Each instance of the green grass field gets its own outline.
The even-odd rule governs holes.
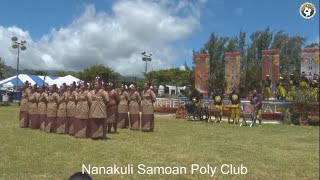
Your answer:
[[[0,154],[1,158],[0,167],[0,179],[67,179],[73,173],[81,170],[82,164],[94,166],[110,166],[114,164],[125,166],[132,163],[134,167],[134,175],[90,175],[95,179],[209,179],[210,175],[203,175],[198,172],[191,174],[190,165],[194,164],[205,165],[209,164],[218,168],[214,177],[220,179],[224,178],[231,179],[319,179],[319,127],[284,125],[275,125],[267,124],[260,127],[244,127],[223,123],[217,124],[211,123],[177,120],[169,116],[157,116],[155,133],[144,133],[135,131],[121,130],[119,134],[108,134],[109,139],[104,141],[93,141],[89,139],[77,139],[66,135],[48,134],[38,130],[24,129],[18,127],[18,114],[19,110],[17,106],[0,107]],[[176,166],[187,167],[187,174],[177,175],[138,175],[138,164],[144,164],[151,167],[158,166]],[[248,171],[246,175],[225,175],[219,170],[223,164],[242,165],[246,167]]]

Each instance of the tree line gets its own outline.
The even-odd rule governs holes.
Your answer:
[[[123,76],[110,68],[102,65],[94,65],[79,72],[67,71],[52,71],[34,70],[20,71],[20,73],[27,72],[26,74],[41,75],[48,75],[59,76],[72,75],[87,82],[91,82],[98,76],[107,81],[112,81],[117,85],[134,83],[138,86],[142,86],[145,81],[150,81],[154,86],[164,85],[188,86],[190,91],[194,91],[194,82],[195,58],[197,54],[205,53],[209,54],[209,90],[212,91],[214,90],[224,92],[225,60],[225,52],[240,52],[241,56],[240,92],[244,97],[251,89],[261,87],[261,68],[262,50],[276,49],[280,50],[280,63],[279,68],[281,76],[288,77],[292,72],[297,78],[299,75],[301,62],[300,52],[302,48],[311,47],[319,47],[319,43],[313,43],[305,46],[306,38],[299,35],[290,35],[283,31],[274,32],[267,28],[266,29],[254,32],[249,36],[250,42],[246,42],[247,32],[240,31],[239,35],[235,37],[220,37],[217,33],[212,33],[207,41],[200,50],[193,50],[193,63],[190,68],[185,62],[184,66],[184,70],[177,68],[153,71],[146,73],[144,78]],[[13,68],[6,66],[4,61],[0,61],[0,79],[16,74]]]
[[[283,31],[274,32],[269,29],[271,28],[266,28],[266,29],[252,33],[250,36],[250,42],[246,42],[247,33],[240,31],[239,35],[235,37],[219,37],[216,33],[212,33],[209,39],[200,50],[193,51],[194,61],[197,54],[204,53],[209,53],[209,90],[218,90],[224,93],[225,57],[225,52],[240,52],[241,56],[240,73],[240,88],[241,96],[246,96],[248,92],[255,88],[261,88],[262,58],[262,50],[278,49],[280,52],[279,59],[280,57],[279,72],[284,78],[288,77],[291,73],[295,75],[295,77],[299,77],[301,61],[300,52],[302,48],[313,47],[319,47],[319,43],[313,43],[305,46],[306,38],[299,35],[290,35]]]

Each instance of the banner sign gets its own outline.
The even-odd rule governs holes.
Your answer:
[[[225,55],[225,94],[227,95],[231,93],[232,89],[234,86],[238,87],[240,83],[240,52],[226,52]]]
[[[207,54],[198,54],[197,56],[196,54],[195,65],[195,89],[201,93],[202,93],[203,97],[207,98],[208,96],[208,83],[209,65],[209,55]]]
[[[312,79],[314,74],[320,75],[319,74],[319,51],[320,49],[318,48],[304,48],[306,49],[302,49],[301,54],[301,73],[304,72],[305,72],[306,77],[310,80]]]
[[[191,103],[188,98],[157,98],[155,103],[154,104],[154,111],[157,112],[169,113],[173,113],[177,110],[178,106],[179,102],[180,103],[183,105],[188,104],[186,103]]]
[[[285,114],[286,113],[286,109],[292,104],[290,102],[278,101],[263,101],[262,104],[262,111],[261,109],[262,119],[265,120],[281,120]]]
[[[262,53],[262,80],[264,80],[266,79],[266,75],[269,75],[272,83],[272,86],[275,86],[277,83],[279,79],[279,50],[263,50]]]
[[[188,98],[184,97],[185,98],[157,98],[155,103],[154,104],[154,110],[155,112],[164,113],[175,113],[180,102],[183,106],[184,105],[188,103],[191,103]],[[278,117],[284,115],[286,109],[290,104],[290,102],[280,101],[263,101],[262,104],[262,116],[264,119],[271,116],[273,119]],[[206,106],[210,108],[214,106],[213,105],[212,99],[202,99],[201,101],[204,107]],[[229,104],[229,100],[223,100],[223,105],[227,105]],[[251,103],[248,101],[241,101],[242,105],[244,103]]]

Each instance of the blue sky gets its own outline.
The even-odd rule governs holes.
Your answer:
[[[281,30],[287,31],[290,35],[301,35],[307,38],[307,43],[316,42],[319,38],[319,0],[308,0],[316,6],[317,12],[315,17],[309,20],[305,20],[299,15],[299,6],[306,1],[298,0],[240,0],[216,0],[198,1],[194,0],[192,1],[180,1],[185,3],[180,4],[191,4],[180,11],[175,12],[171,11],[167,13],[177,19],[182,18],[186,18],[184,23],[190,23],[186,17],[192,17],[195,22],[187,26],[182,25],[176,29],[190,28],[190,32],[184,29],[182,35],[177,37],[172,35],[174,40],[163,39],[155,41],[164,41],[155,46],[151,45],[150,51],[156,51],[159,47],[159,53],[176,54],[172,57],[174,62],[171,66],[179,66],[186,61],[191,65],[191,49],[199,50],[207,40],[212,32],[216,33],[220,36],[237,36],[241,30],[247,33],[248,41],[251,33],[268,27],[275,32]],[[55,38],[55,34],[61,34],[62,29],[67,29],[84,14],[89,5],[93,5],[95,9],[95,18],[99,13],[106,14],[105,19],[111,19],[106,22],[119,22],[111,20],[115,16],[122,21],[123,17],[119,13],[124,12],[120,4],[126,1],[88,0],[76,0],[58,1],[48,0],[44,1],[40,0],[17,1],[6,0],[2,0],[0,4],[0,27],[13,34],[19,32],[16,30],[10,30],[10,27],[15,27],[23,31],[22,37],[29,39],[36,44],[38,42],[46,36],[51,36]],[[59,59],[52,56],[56,53],[54,52],[39,52],[43,61],[47,62],[53,59]],[[159,5],[160,12],[166,12],[166,6],[174,10],[179,1],[175,1],[172,5],[165,6]],[[160,4],[164,2],[160,1],[141,1],[141,3],[153,3]],[[153,68],[162,67],[167,68],[160,62]],[[126,11],[137,10],[136,8],[127,7]],[[168,58],[168,56],[161,55],[153,58]],[[11,57],[3,52],[0,56],[4,56],[10,59]],[[148,48],[148,43],[140,48]],[[49,55],[51,59],[45,58],[44,55]],[[126,71],[120,67],[119,72]],[[197,10],[190,12],[192,8]],[[128,50],[128,56],[132,57]],[[159,14],[166,16],[166,14],[160,13]],[[28,54],[33,53],[29,50]]]

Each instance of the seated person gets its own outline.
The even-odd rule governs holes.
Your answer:
[[[187,114],[187,113],[184,107],[181,102],[179,102],[177,111],[176,112],[176,118],[186,118]]]

